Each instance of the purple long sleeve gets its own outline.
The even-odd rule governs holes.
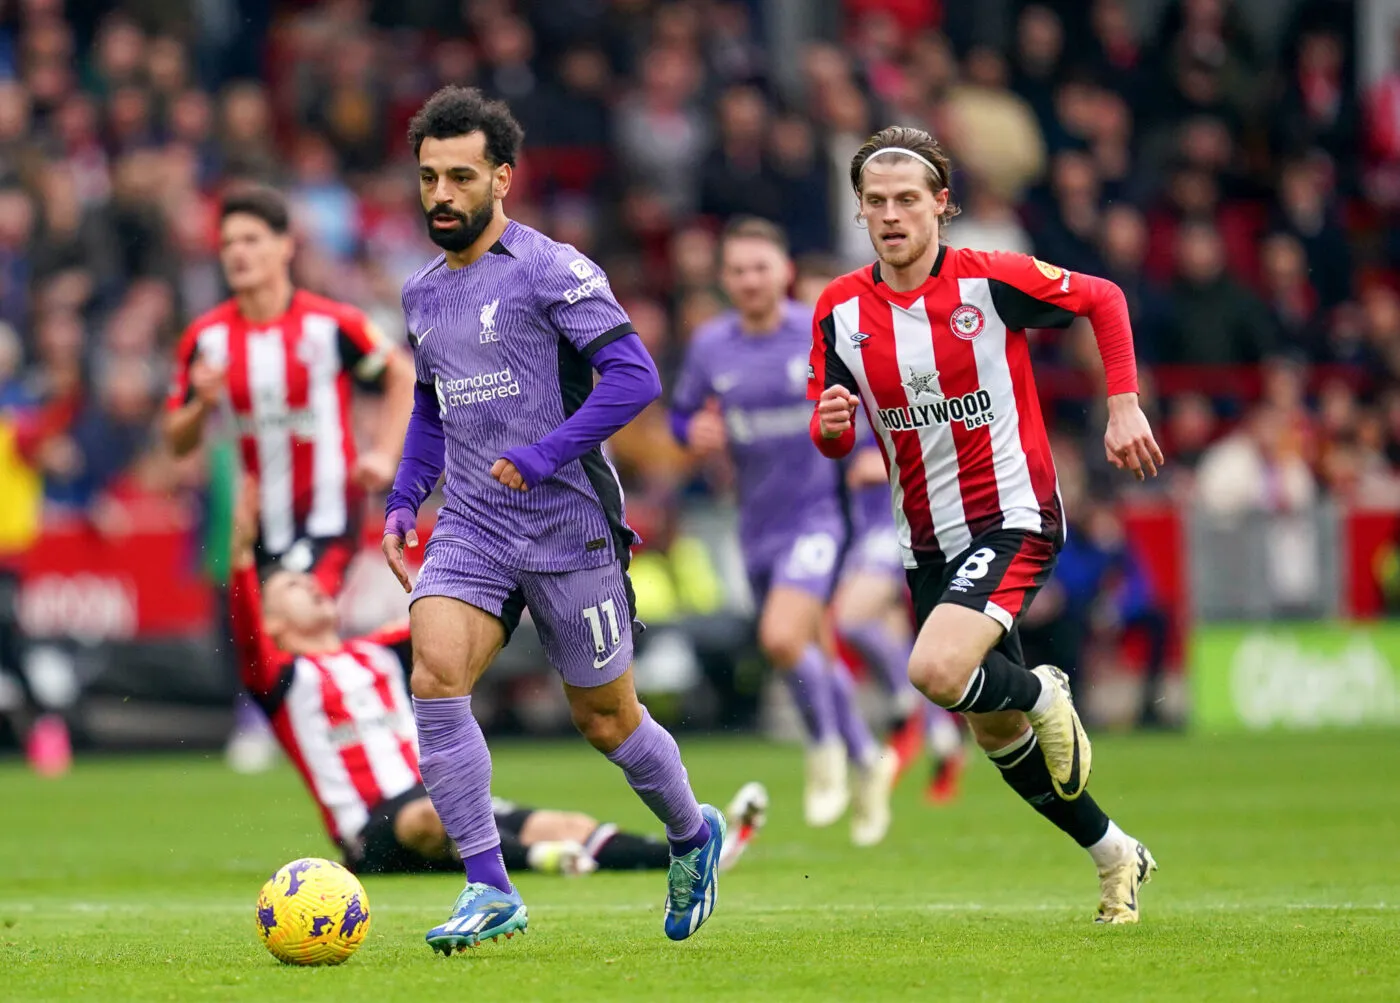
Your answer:
[[[415,386],[414,405],[406,433],[402,458],[385,506],[386,516],[401,508],[415,513],[435,488],[445,466],[445,448],[444,433],[435,387],[419,382]]]
[[[504,455],[520,472],[528,488],[545,481],[562,467],[593,449],[631,421],[661,394],[660,380],[653,361],[639,337],[634,332],[617,339],[596,352],[590,361],[601,377],[583,404],[558,427],[533,444],[508,450]]]

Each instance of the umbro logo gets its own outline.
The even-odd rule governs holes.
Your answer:
[[[863,332],[857,331],[850,336],[850,340],[853,346],[858,349],[863,348],[865,343],[870,339],[870,335]]]

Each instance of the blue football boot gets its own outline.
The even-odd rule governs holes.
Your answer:
[[[680,941],[694,934],[712,913],[716,905],[719,862],[726,831],[726,821],[722,813],[712,806],[704,803],[701,807],[702,816],[710,827],[709,838],[705,844],[679,857],[671,856],[668,874],[668,891],[664,913],[664,930],[670,939]]]
[[[517,890],[506,892],[479,882],[469,882],[456,900],[451,918],[447,922],[432,929],[426,934],[427,943],[436,951],[449,955],[454,951],[474,947],[484,940],[494,940],[502,934],[508,939],[518,932],[525,933],[528,925],[527,910]]]

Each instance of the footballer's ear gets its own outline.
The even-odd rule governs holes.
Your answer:
[[[508,164],[501,164],[494,169],[493,176],[493,197],[499,200],[503,199],[508,195],[513,179],[513,168]]]

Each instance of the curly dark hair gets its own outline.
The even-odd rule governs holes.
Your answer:
[[[943,189],[949,187],[952,167],[950,158],[933,136],[925,130],[906,126],[889,126],[870,136],[853,157],[850,167],[850,181],[858,198],[862,193],[862,180],[864,168],[871,155],[884,148],[897,148],[911,151],[933,165],[933,171],[925,170],[930,190],[936,194]],[[939,221],[944,224],[961,210],[950,200]],[[887,154],[883,156],[909,160],[907,156],[899,154]]]
[[[485,135],[487,156],[494,166],[505,164],[516,166],[524,132],[505,102],[487,98],[479,89],[450,85],[440,89],[430,97],[412,118],[408,128],[408,138],[416,158],[425,138],[445,139],[480,131]]]

